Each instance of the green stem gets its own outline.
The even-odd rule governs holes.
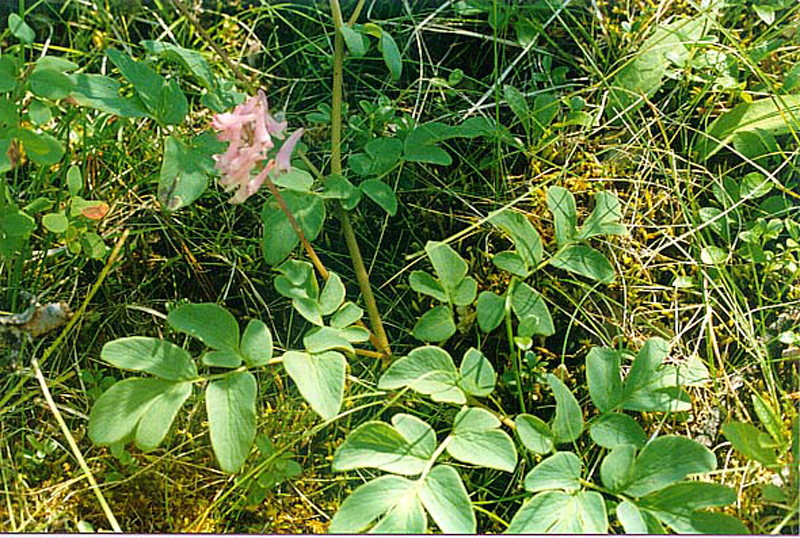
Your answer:
[[[517,393],[522,414],[526,412],[525,402],[521,376],[521,360],[519,351],[514,341],[511,314],[511,302],[516,281],[515,277],[510,283],[506,293],[505,315],[505,321],[507,336],[509,343],[510,353],[513,363],[516,385],[517,383]]]
[[[342,139],[342,105],[343,81],[344,41],[340,29],[344,24],[340,6],[338,0],[329,0],[335,26],[334,47],[333,82],[331,120],[331,160],[330,169],[332,174],[341,174],[342,170],[341,143]],[[364,299],[370,321],[371,328],[379,343],[378,349],[387,359],[392,356],[390,346],[369,280],[369,276],[347,211],[338,204],[337,211],[342,223],[342,229],[348,248],[360,289]]]

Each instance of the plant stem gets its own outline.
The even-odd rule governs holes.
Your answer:
[[[342,133],[342,104],[343,82],[344,39],[339,29],[344,25],[340,6],[338,0],[329,0],[335,27],[334,46],[333,81],[331,120],[331,162],[330,167],[331,173],[338,174],[342,173],[341,145]],[[360,288],[370,320],[372,330],[379,342],[378,350],[388,359],[392,356],[389,343],[369,280],[369,276],[347,211],[337,203],[337,211],[342,223],[342,229]]]

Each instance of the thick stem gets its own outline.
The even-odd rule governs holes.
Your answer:
[[[341,148],[342,126],[342,107],[344,42],[342,34],[339,30],[344,24],[340,6],[338,0],[330,0],[331,8],[335,27],[334,44],[333,83],[331,121],[331,173],[340,174],[342,170]],[[339,205],[338,211],[342,224],[342,229],[360,288],[370,320],[372,330],[379,342],[378,348],[387,358],[391,356],[390,346],[370,283],[368,273],[347,211]]]

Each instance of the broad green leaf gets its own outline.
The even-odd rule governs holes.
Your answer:
[[[153,399],[140,419],[135,434],[135,444],[144,451],[149,451],[158,447],[166,436],[179,411],[192,392],[192,382],[173,383],[173,384]]]
[[[142,117],[147,116],[147,110],[139,97],[124,97],[119,94],[120,84],[116,79],[101,75],[77,73],[69,76],[76,84],[70,96],[80,105],[92,108],[105,113],[127,118]]]
[[[330,326],[332,327],[341,329],[353,324],[358,321],[362,317],[364,313],[362,309],[353,303],[348,301],[343,304],[339,309],[331,318],[329,321]]]
[[[555,333],[553,322],[549,310],[542,296],[535,290],[527,284],[523,282],[517,282],[513,290],[511,305],[514,312],[521,321],[529,320],[524,328],[517,329],[519,336],[528,337],[535,335],[549,336]]]
[[[755,411],[758,416],[762,426],[766,429],[776,444],[781,445],[785,444],[788,440],[784,432],[784,426],[781,419],[772,406],[763,398],[757,394],[753,393],[751,399]]]
[[[645,446],[636,459],[632,481],[624,491],[625,494],[635,497],[641,497],[684,479],[689,474],[712,472],[716,467],[716,459],[713,453],[702,445],[690,439],[676,436],[664,436],[657,438]]]
[[[406,504],[417,499],[417,488],[416,483],[399,476],[388,475],[380,477],[360,486],[348,497],[344,501],[332,519],[328,532],[336,534],[345,533],[358,533],[364,531],[376,520],[388,512],[392,511],[398,504]],[[422,534],[425,530],[425,523],[420,527],[418,520],[415,525],[409,525],[410,528],[404,529],[404,533],[413,534]]]
[[[560,247],[574,240],[577,233],[577,212],[574,197],[571,192],[562,187],[552,186],[547,191],[546,197],[547,205],[554,217],[555,234],[558,246]]]
[[[528,265],[523,258],[513,251],[507,251],[496,254],[492,259],[492,263],[498,268],[521,278],[526,278],[530,272]]]
[[[0,93],[4,93],[12,91],[16,87],[18,72],[19,71],[17,63],[13,57],[6,55],[0,58]]]
[[[467,306],[473,303],[477,294],[477,281],[471,277],[465,277],[459,284],[453,292],[451,299],[452,303],[457,306]]]
[[[400,499],[369,532],[376,534],[411,534],[422,533],[427,527],[427,518],[422,505],[417,495],[408,495]]]
[[[243,358],[237,352],[226,349],[224,350],[214,350],[204,353],[201,360],[203,364],[210,367],[214,367],[232,369],[238,368],[242,364]]]
[[[66,176],[66,182],[70,196],[76,196],[80,195],[83,188],[83,180],[80,167],[75,165],[71,165],[68,170]]]
[[[338,274],[331,272],[328,279],[325,284],[321,293],[318,301],[320,313],[324,316],[328,316],[334,313],[342,304],[345,298],[346,292],[345,286]]]
[[[363,176],[380,176],[389,172],[397,163],[401,157],[403,149],[403,143],[398,139],[393,137],[389,138],[385,137],[370,140],[364,147],[365,152],[353,155],[349,158],[348,163],[349,168],[358,175]],[[368,194],[363,188],[361,190]],[[376,203],[381,203],[376,200]]]
[[[442,302],[448,302],[448,297],[443,287],[434,277],[423,271],[412,271],[409,277],[409,284],[414,291],[430,296]]]
[[[34,31],[24,20],[18,13],[9,13],[7,21],[9,30],[13,36],[23,43],[29,45],[33,43],[36,37]]]
[[[342,35],[347,46],[348,51],[353,57],[360,58],[365,56],[368,45],[368,40],[365,36],[353,29],[345,25],[338,28]]]
[[[525,503],[515,515],[506,531],[509,534],[605,534],[608,530],[608,523],[603,496],[596,492],[582,492],[572,495],[559,491],[547,491],[538,494]]]
[[[67,75],[59,71],[52,69],[37,69],[28,77],[28,83],[32,92],[36,95],[47,99],[56,100],[62,99],[68,96],[75,86],[75,82]]]
[[[782,95],[767,98],[747,103],[741,103],[730,110],[720,115],[695,142],[694,148],[700,161],[705,161],[731,142],[736,135],[741,133],[761,131],[772,136],[777,136],[790,133],[800,127],[800,95]]]
[[[397,413],[391,417],[392,424],[401,434],[414,448],[417,453],[426,455],[424,457],[428,459],[433,455],[437,445],[437,440],[436,435],[432,427],[422,420],[412,415],[403,413]]]
[[[382,181],[377,179],[368,179],[359,184],[358,188],[373,201],[386,211],[391,217],[397,213],[398,205],[397,199],[391,187]]]
[[[523,214],[506,209],[502,212],[492,217],[490,221],[493,225],[497,226],[510,236],[515,246],[518,253],[525,261],[530,266],[536,266],[543,260],[543,247],[541,239],[538,233],[530,222]]]
[[[616,514],[626,534],[657,534],[653,530],[648,527],[647,522],[644,515],[635,504],[627,500],[623,500],[616,508]]]
[[[602,191],[595,194],[595,206],[588,218],[585,221],[578,235],[578,239],[584,240],[595,236],[626,235],[627,231],[626,227],[619,223],[622,217],[619,201],[616,196],[608,192]]]
[[[322,197],[328,199],[333,199],[346,200],[352,196],[357,192],[357,188],[348,180],[343,176],[339,174],[331,174],[323,180],[325,189],[321,194]]]
[[[206,406],[209,422],[210,435],[212,447],[222,470],[229,473],[237,473],[247,458],[255,436],[257,383],[255,378],[250,372],[237,372],[220,379],[211,381],[206,390]]]
[[[442,342],[454,335],[456,331],[456,327],[452,312],[451,307],[448,305],[435,307],[424,314],[416,323],[412,330],[413,336],[420,340],[428,342]]]
[[[261,215],[264,226],[264,234],[262,246],[266,262],[270,265],[277,265],[287,257],[299,242],[299,238],[292,228],[287,218],[274,198],[270,196],[263,206]],[[325,218],[325,208],[323,198],[315,194],[306,194],[289,191],[283,191],[282,197],[304,234],[307,241],[314,241],[321,231]]]
[[[408,387],[417,392],[430,396],[435,401],[462,404],[466,403],[466,398],[462,391],[457,387],[458,373],[451,357],[447,352],[437,346],[424,346],[412,350],[408,355],[393,362],[379,380],[378,387],[384,390],[391,390]]]
[[[297,168],[292,168],[291,170],[272,176],[272,180],[275,185],[281,187],[297,192],[306,193],[310,191],[315,179],[307,171]]]
[[[100,445],[108,445],[124,441],[131,436],[139,421],[150,405],[157,397],[171,388],[175,383],[160,379],[129,378],[116,383],[103,393],[92,408],[89,419],[88,434],[93,443]]]
[[[438,465],[431,470],[419,486],[417,493],[421,502],[441,531],[446,534],[474,534],[476,530],[476,520],[468,494],[458,473],[453,467],[446,465]]]
[[[496,374],[491,363],[482,352],[474,348],[469,348],[465,354],[459,370],[460,377],[459,384],[460,388],[466,393],[474,396],[483,397],[490,395],[494,391],[496,379]]]
[[[633,445],[627,444],[621,444],[613,448],[606,456],[603,460],[600,470],[600,474],[603,485],[612,492],[618,492],[623,490],[633,480],[634,464],[636,453],[636,449]]]
[[[641,449],[647,441],[647,436],[644,430],[634,419],[627,415],[621,413],[611,412],[603,415],[592,424],[589,431],[591,438],[600,446],[611,449],[624,444],[629,444]]]
[[[560,102],[557,96],[551,92],[546,92],[535,96],[534,103],[532,109],[533,131],[533,136],[537,138],[541,137],[547,132],[549,127],[557,115],[560,109]]]
[[[738,451],[747,458],[756,461],[766,466],[776,463],[777,455],[774,448],[764,446],[761,440],[765,434],[753,425],[740,422],[731,422],[722,426],[722,432],[734,447]]]
[[[451,136],[453,131],[451,127],[440,122],[429,122],[416,126],[406,137],[404,143],[403,158],[408,161],[413,162],[419,162],[442,165],[446,166],[452,163],[452,158],[446,151],[434,145],[435,144]]]
[[[311,299],[315,304],[319,295],[319,290],[318,283],[315,276],[313,266],[308,262],[300,260],[289,259],[276,268],[281,274],[274,279],[275,290],[285,297],[293,299]]]
[[[454,421],[454,427],[451,442],[447,445],[446,450],[453,458],[466,463],[512,472],[516,466],[517,454],[513,441],[505,432],[500,429],[500,421],[488,411],[480,408],[464,408],[459,412]]]
[[[501,324],[505,313],[505,298],[488,291],[484,291],[479,294],[477,304],[477,321],[480,329],[487,333],[493,330]]]
[[[595,249],[584,245],[570,245],[559,251],[549,262],[551,266],[581,275],[603,283],[609,283],[613,281],[615,277],[614,269],[604,255]]]
[[[322,315],[320,311],[319,304],[316,300],[303,298],[293,298],[292,304],[296,311],[301,314],[301,316],[311,323],[318,326],[323,326],[323,322]]]
[[[54,137],[48,133],[37,133],[28,129],[19,128],[15,132],[15,138],[21,142],[29,159],[34,162],[41,165],[48,166],[58,163],[64,155],[64,149],[63,144]]]
[[[134,336],[118,339],[105,344],[101,352],[101,359],[119,368],[128,370],[146,372],[163,379],[175,381],[195,379],[198,375],[195,363],[188,352],[172,343],[164,340],[147,337]]]
[[[248,367],[256,367],[266,365],[273,355],[273,340],[271,332],[265,323],[256,319],[251,319],[246,327],[241,340],[241,352]]]
[[[710,507],[724,506],[736,502],[737,498],[736,492],[729,487],[718,484],[699,482],[683,482],[666,487],[638,500],[637,504],[640,508],[648,510],[660,520],[680,533],[695,533],[722,532],[747,533],[746,528],[737,520],[729,516],[724,516],[724,520],[717,518],[723,514],[710,514],[697,511]],[[710,520],[703,516],[712,516]]]
[[[507,84],[503,86],[503,95],[504,99],[509,106],[511,110],[520,122],[525,130],[529,132],[530,126],[530,113],[528,105],[522,93],[514,87]]]
[[[691,409],[691,402],[686,392],[676,386],[678,382],[677,371],[673,365],[661,365],[669,352],[669,345],[661,338],[650,338],[640,350],[623,385],[621,407],[628,410],[641,411],[683,411]]]
[[[200,53],[170,43],[157,41],[145,40],[140,43],[146,49],[149,54],[157,56],[180,65],[195,77],[201,85],[207,89],[213,89],[215,85],[215,78],[209,65]]]
[[[729,250],[713,245],[708,245],[710,246],[703,247],[700,254],[700,259],[703,264],[708,265],[724,265],[729,256]]]
[[[744,177],[739,187],[739,194],[740,198],[744,198],[748,197],[753,199],[762,197],[768,194],[772,191],[773,184],[768,178],[759,172],[751,172]]]
[[[431,261],[437,275],[449,297],[452,298],[458,286],[465,277],[468,270],[468,265],[455,250],[446,243],[435,241],[428,241],[425,247],[426,252]]]
[[[527,475],[524,482],[526,491],[534,492],[556,489],[560,489],[569,492],[578,492],[581,488],[580,480],[582,471],[582,464],[578,456],[571,452],[558,452],[538,463]]]
[[[67,229],[69,225],[69,221],[63,212],[58,213],[53,213],[47,214],[42,217],[42,225],[49,231],[55,233],[64,233]]]
[[[586,356],[586,370],[589,393],[593,403],[601,412],[605,413],[614,409],[621,403],[622,385],[620,370],[621,364],[619,351],[601,347],[593,347]]]
[[[200,197],[208,186],[209,176],[214,165],[212,154],[222,149],[209,131],[196,137],[188,145],[174,135],[167,136],[164,142],[164,154],[159,177],[158,193],[159,201],[168,211],[173,212],[192,203]]]
[[[574,441],[579,437],[583,430],[583,417],[581,409],[575,397],[558,377],[552,374],[547,374],[547,380],[550,387],[554,394],[556,401],[556,409],[555,416],[551,425],[556,443],[569,443]]]
[[[304,347],[310,353],[314,354],[332,350],[340,350],[348,352],[353,355],[355,352],[349,340],[344,336],[340,330],[324,326],[314,328],[306,333],[303,338]]]
[[[342,354],[335,351],[328,351],[315,355],[301,352],[289,351],[283,355],[283,364],[288,374],[294,381],[303,397],[309,404],[313,410],[325,420],[330,420],[337,415],[341,407],[343,396],[347,361]]]
[[[201,340],[209,347],[220,350],[231,350],[238,353],[239,345],[239,327],[235,318],[228,310],[214,303],[183,304],[170,312],[167,318],[168,322],[175,330],[186,333]]]
[[[6,256],[10,256],[22,248],[29,235],[35,230],[36,226],[34,219],[25,213],[13,207],[7,206],[0,218],[0,255]]]
[[[520,414],[515,419],[518,434],[524,446],[529,450],[537,454],[546,454],[554,450],[554,441],[553,434],[548,425],[536,416],[527,414]]]
[[[384,61],[391,74],[393,80],[398,80],[402,73],[402,57],[397,45],[393,38],[387,31],[383,30],[380,39],[380,47]]]
[[[333,469],[338,472],[362,468],[376,468],[387,472],[412,476],[420,474],[425,468],[435,448],[435,435],[432,429],[424,423],[425,427],[412,433],[407,426],[404,432],[383,422],[371,421],[360,426],[347,435],[346,439],[334,454]]]

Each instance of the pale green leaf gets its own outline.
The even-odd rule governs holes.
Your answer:
[[[181,305],[170,312],[167,318],[168,322],[175,330],[186,333],[201,340],[209,347],[220,350],[230,350],[238,352],[239,346],[239,327],[237,321],[229,311],[215,303],[198,303]]]
[[[556,401],[556,409],[555,416],[551,425],[556,443],[570,443],[577,439],[583,431],[583,417],[581,409],[576,399],[563,382],[554,375],[547,373],[547,380],[554,394]]]
[[[582,470],[582,464],[578,456],[571,452],[558,452],[538,463],[527,475],[524,482],[526,491],[535,492],[556,489],[560,489],[569,492],[575,492],[581,489],[580,481]]]
[[[346,367],[346,359],[342,354],[335,351],[328,351],[316,355],[300,352],[290,351],[283,355],[283,364],[287,372],[297,386],[304,399],[308,402],[312,409],[324,419],[328,421],[337,415],[341,407],[343,397]]]
[[[451,307],[442,305],[434,308],[425,313],[416,323],[412,330],[413,336],[420,340],[430,342],[442,342],[448,339],[456,333],[456,326],[454,321]]]
[[[484,291],[479,294],[477,304],[477,319],[480,329],[485,332],[490,332],[501,324],[505,313],[505,298],[489,291]]]
[[[706,473],[712,471],[716,468],[716,459],[713,453],[702,445],[690,439],[676,436],[662,436],[652,441],[643,448],[636,459],[632,481],[624,491],[625,494],[635,497],[641,497],[684,479],[688,475],[698,473]]]
[[[554,448],[554,441],[553,434],[548,425],[536,416],[527,414],[520,414],[515,419],[518,434],[524,446],[529,450],[537,454],[545,454],[551,452]]]
[[[469,348],[465,354],[459,370],[460,378],[459,385],[466,393],[474,396],[483,397],[490,395],[494,391],[496,379],[496,374],[491,363],[482,352],[474,348]]]
[[[458,473],[454,468],[447,465],[438,465],[431,470],[420,485],[418,491],[418,496],[425,508],[441,531],[446,534],[474,534],[476,530],[476,520],[468,494]]]
[[[136,445],[144,451],[150,451],[159,446],[168,432],[179,411],[192,392],[192,382],[183,382],[173,384],[154,398],[141,418],[136,429],[135,438]]]
[[[172,343],[164,340],[148,337],[133,336],[119,339],[106,343],[101,352],[101,358],[118,368],[149,373],[166,380],[189,380],[197,377],[197,371],[196,366],[188,352]]]
[[[253,319],[248,322],[241,340],[241,351],[246,363],[250,367],[256,367],[266,365],[273,355],[273,340],[271,332],[265,323],[257,319]]]
[[[409,387],[419,393],[431,396],[434,401],[443,401],[461,404],[466,402],[465,394],[457,387],[458,373],[451,357],[447,352],[437,346],[424,346],[413,350],[408,355],[393,362],[379,380],[378,387],[385,390],[392,390],[405,387]]]
[[[222,470],[229,473],[237,473],[248,457],[255,436],[256,422],[256,406],[257,384],[255,377],[250,372],[237,372],[220,379],[211,381],[206,390],[206,406],[212,447]]]

